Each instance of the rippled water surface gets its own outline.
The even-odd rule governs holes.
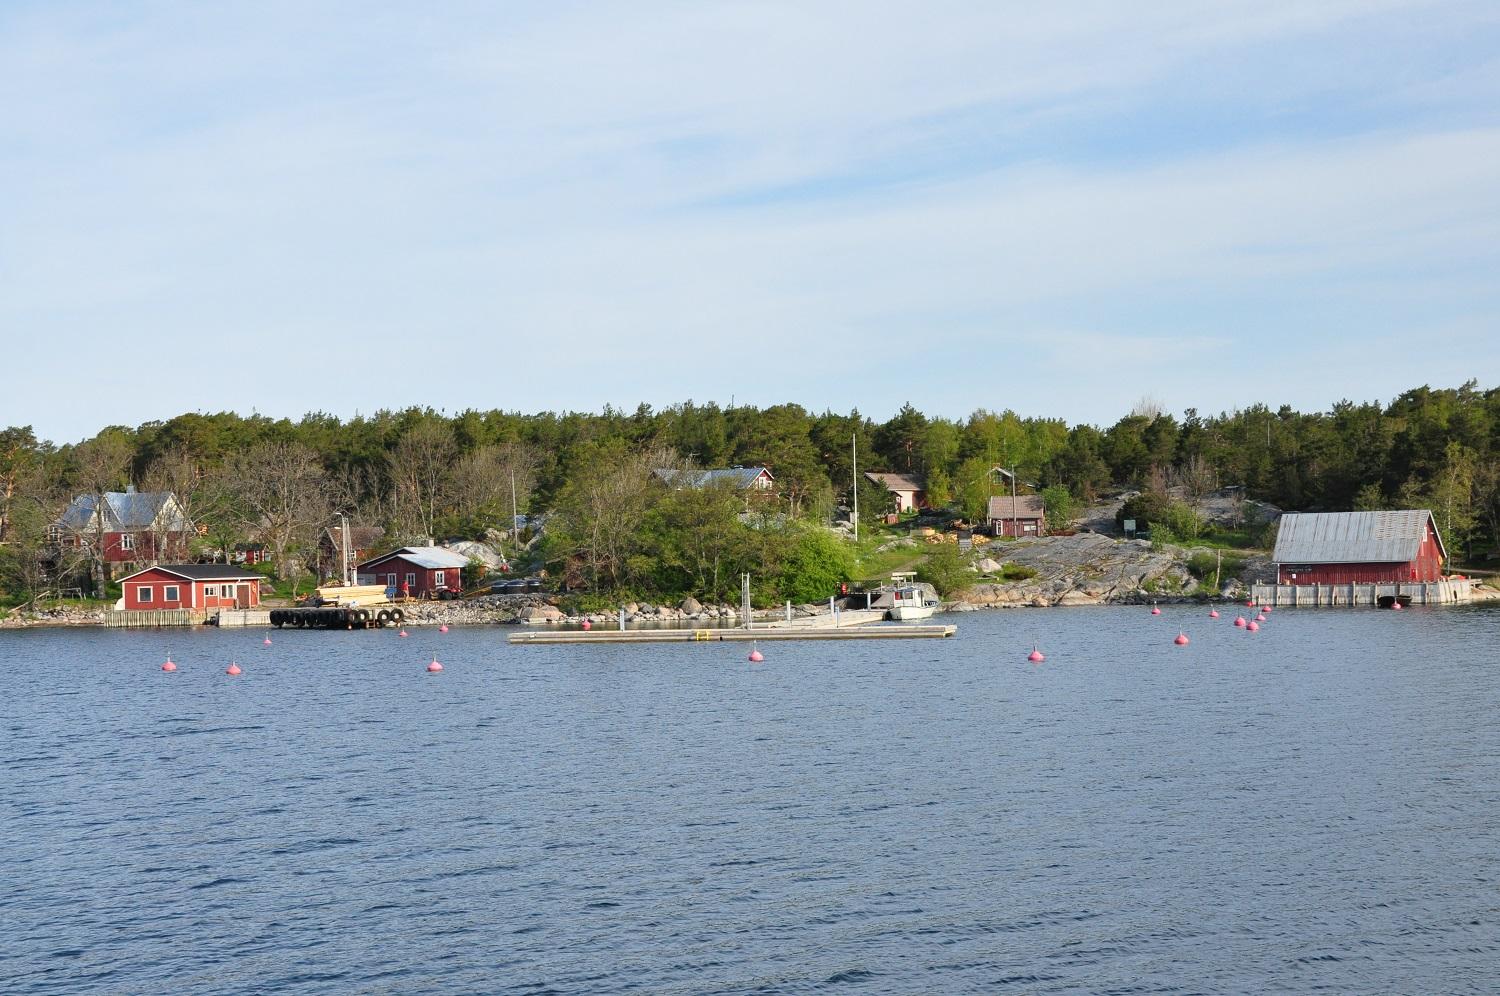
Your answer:
[[[0,631],[0,841],[0,988],[7,992],[535,992],[1494,992],[1500,956],[1500,610],[1277,610],[1259,634],[1244,633],[1194,607],[1152,618],[1139,608],[965,614],[951,641],[764,644],[765,663],[747,664],[742,644],[510,648],[505,629],[360,633],[262,632]],[[1041,666],[1024,661],[1035,640],[1049,657]],[[158,671],[169,651],[181,670]],[[447,669],[424,673],[433,653]]]

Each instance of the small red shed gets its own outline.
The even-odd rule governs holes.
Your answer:
[[[130,574],[121,580],[125,611],[180,609],[258,608],[260,604],[260,575],[232,565],[214,564],[159,565]]]
[[[441,547],[426,546],[403,548],[359,564],[357,570],[358,576],[371,578],[373,583],[382,584],[415,598],[434,597],[444,592],[459,592],[462,588],[461,570],[468,564],[467,558]]]
[[[1036,495],[991,496],[988,501],[986,521],[996,536],[1027,537],[1041,536],[1045,533],[1045,509],[1041,497]]]
[[[1432,582],[1442,580],[1446,554],[1431,511],[1425,509],[1331,513],[1286,513],[1280,518],[1273,560],[1277,566],[1278,584],[1298,585]]]

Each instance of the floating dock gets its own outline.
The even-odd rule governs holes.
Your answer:
[[[915,625],[895,624],[839,627],[804,627],[752,628],[584,630],[577,629],[523,632],[509,636],[510,644],[599,644],[689,642],[744,642],[805,640],[847,640],[944,638],[956,635],[956,625]]]

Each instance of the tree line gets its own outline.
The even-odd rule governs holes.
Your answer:
[[[84,570],[48,554],[47,528],[75,496],[137,488],[173,491],[200,531],[201,554],[225,557],[246,540],[265,543],[277,565],[294,565],[338,512],[357,524],[384,525],[393,544],[428,538],[481,538],[510,528],[512,513],[549,514],[544,559],[597,589],[720,594],[732,588],[739,568],[787,565],[830,554],[807,536],[849,503],[856,453],[860,471],[893,471],[922,478],[931,502],[978,520],[997,485],[994,468],[1006,468],[1024,485],[1087,502],[1118,488],[1195,496],[1228,484],[1284,509],[1313,510],[1431,507],[1452,552],[1481,557],[1500,549],[1500,390],[1470,382],[1456,388],[1415,387],[1387,403],[1340,401],[1324,412],[1258,405],[1216,415],[1166,413],[1147,400],[1106,428],[981,408],[962,420],[927,415],[908,405],[882,422],[859,413],[811,412],[795,404],[726,407],[689,401],[666,408],[530,414],[493,410],[448,415],[418,407],[345,420],[320,412],[294,420],[194,412],[136,427],[108,426],[87,440],[61,445],[39,440],[29,426],[0,429],[0,589],[14,596],[44,586],[51,572]],[[651,472],[662,467],[726,467],[767,466],[777,479],[774,496],[751,507],[737,494],[666,489]],[[860,477],[859,507],[866,519],[887,510],[890,496]]]

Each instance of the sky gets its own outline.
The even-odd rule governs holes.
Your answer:
[[[29,425],[56,443],[192,411],[352,417],[381,409],[632,410],[640,403],[796,404],[887,419],[907,402],[929,414],[963,418],[978,407],[1110,425],[1146,397],[1170,411],[1216,413],[1259,402],[1323,411],[1339,400],[1386,400],[1414,386],[1500,385],[1500,5],[1490,0],[1154,0],[1150,4],[952,2],[306,3],[221,4],[4,0],[0,27],[0,425]]]

